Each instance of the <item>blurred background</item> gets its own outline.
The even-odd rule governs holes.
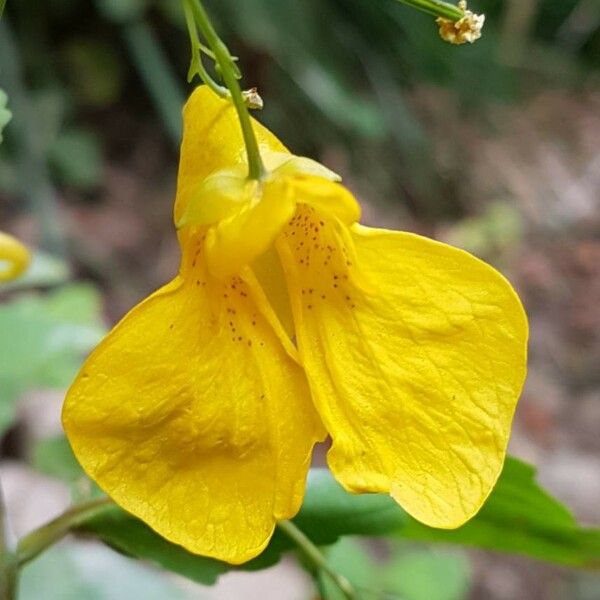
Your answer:
[[[571,508],[582,523],[600,525],[600,0],[477,0],[470,8],[487,16],[483,38],[472,47],[452,47],[439,40],[433,20],[391,0],[214,0],[205,2],[220,32],[240,61],[246,88],[257,85],[266,105],[259,117],[296,153],[315,157],[340,174],[362,202],[366,224],[414,231],[463,247],[499,267],[519,290],[531,319],[530,374],[516,417],[510,452],[538,466],[541,483]],[[181,126],[180,107],[192,88],[185,83],[190,48],[178,1],[173,0],[9,0],[0,25],[0,81],[13,115],[0,148],[0,229],[18,236],[36,251],[33,267],[21,282],[0,288],[0,400],[1,474],[15,531],[22,534],[66,507],[69,495],[54,458],[67,452],[60,437],[59,411],[64,392],[85,354],[132,305],[175,274],[179,255],[171,219]],[[402,581],[397,595],[411,600],[600,599],[599,576],[498,554],[418,545],[364,546],[348,539],[332,549],[331,559],[341,570],[386,572]],[[210,590],[159,574],[92,542],[64,543],[24,570],[23,598],[106,600],[181,598],[299,600],[312,597],[310,583],[289,562],[261,574],[229,574]]]

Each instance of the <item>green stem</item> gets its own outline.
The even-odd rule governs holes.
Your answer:
[[[185,17],[192,48],[192,59],[188,76],[188,82],[190,82],[195,74],[198,74],[204,83],[214,91],[218,95],[223,98],[231,98],[230,93],[228,89],[216,83],[206,70],[203,63],[201,53],[208,50],[214,60],[214,53],[200,43],[190,1],[191,0],[184,0],[183,4]]]
[[[464,16],[464,11],[456,5],[440,0],[396,0],[406,5],[436,17],[442,17],[456,22]]]
[[[357,600],[358,596],[352,585],[345,577],[338,573],[327,563],[326,559],[319,549],[294,523],[288,520],[278,522],[278,526],[299,548],[303,553],[305,557],[317,570],[326,573],[342,593],[347,600]]]
[[[5,7],[6,1],[7,0],[0,0],[0,18],[1,18]]]
[[[32,214],[39,224],[40,232],[40,246],[60,257],[67,256],[67,250],[57,197],[48,171],[47,160],[47,147],[41,142],[39,131],[41,125],[39,112],[35,108],[32,94],[26,86],[26,80],[19,47],[7,20],[1,20],[0,25],[0,70],[2,87],[9,97],[11,102],[12,119],[6,131],[6,135],[14,140],[17,173],[20,190],[27,201]]]
[[[5,507],[2,489],[0,488],[0,600],[13,600],[16,598],[17,578],[17,564],[14,553],[12,551],[8,539],[7,524]]]
[[[216,32],[200,0],[188,0],[197,26],[214,54],[224,82],[229,91],[240,122],[248,159],[249,179],[261,179],[265,172],[260,153],[257,140],[252,127],[250,116],[237,79],[237,67],[228,49]]]
[[[19,541],[17,548],[17,562],[19,568],[31,561],[48,548],[63,538],[74,528],[88,519],[115,505],[109,497],[102,497],[75,505],[65,512],[49,522],[28,534]]]

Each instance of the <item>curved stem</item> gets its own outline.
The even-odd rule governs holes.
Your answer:
[[[298,547],[303,553],[306,559],[317,569],[326,573],[339,589],[347,600],[358,600],[358,595],[352,585],[345,577],[338,573],[327,563],[326,559],[316,545],[292,522],[288,520],[278,522],[278,526]]]
[[[13,600],[16,598],[17,578],[17,566],[14,553],[12,551],[8,539],[6,515],[3,493],[0,486],[0,600]]]
[[[200,0],[187,0],[192,11],[195,22],[209,46],[213,52],[224,82],[229,91],[240,122],[248,159],[249,179],[261,179],[265,172],[260,153],[257,140],[252,127],[250,116],[237,79],[238,69],[228,49],[216,32]]]
[[[22,538],[17,545],[17,563],[19,568],[23,566],[35,558],[46,549],[62,539],[75,527],[84,521],[115,505],[109,497],[102,497],[75,505],[62,514]]]
[[[442,17],[454,21],[458,21],[464,16],[464,12],[460,7],[441,0],[396,0],[402,3],[416,9],[436,17]]]
[[[191,7],[189,0],[184,0],[183,5],[187,28],[192,48],[192,59],[188,76],[188,82],[190,82],[195,74],[198,74],[204,83],[209,87],[218,95],[224,98],[231,97],[228,89],[216,83],[206,70],[202,60],[201,52],[208,53],[209,56],[214,59],[214,53],[200,43]]]

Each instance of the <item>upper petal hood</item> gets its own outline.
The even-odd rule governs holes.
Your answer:
[[[214,172],[247,162],[243,138],[238,118],[233,104],[228,100],[220,98],[206,86],[198,86],[189,98],[183,110],[183,134],[178,175],[177,191],[174,212],[175,222],[179,222],[191,197],[207,176]],[[262,153],[276,152],[281,153],[288,153],[287,148],[267,129],[256,120],[252,119],[253,128]]]

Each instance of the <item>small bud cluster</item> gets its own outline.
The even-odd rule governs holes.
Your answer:
[[[436,22],[439,26],[439,33],[442,39],[452,44],[460,45],[466,43],[472,43],[481,37],[481,33],[485,20],[485,15],[478,15],[467,9],[467,4],[464,0],[459,3],[459,7],[463,10],[464,16],[456,22],[442,17],[437,18]]]

